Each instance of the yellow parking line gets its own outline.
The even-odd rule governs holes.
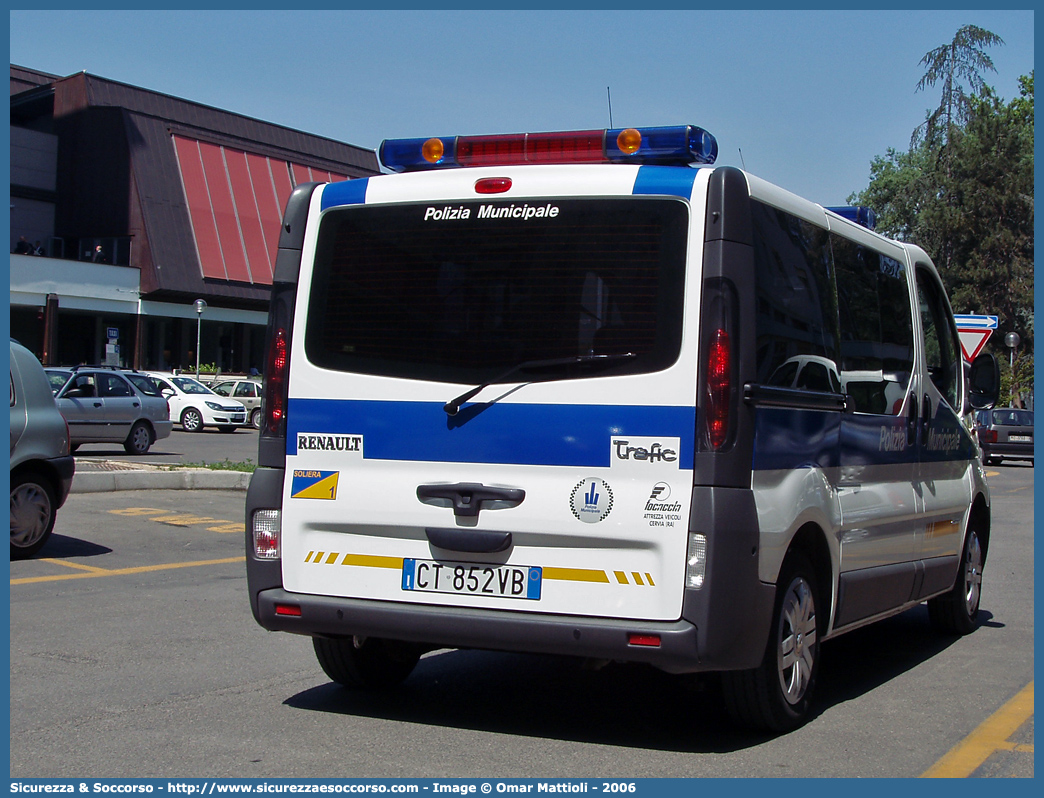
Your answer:
[[[34,577],[11,579],[9,584],[16,585],[76,579],[126,575],[189,567],[245,562],[245,556],[201,561],[180,562],[106,570],[107,569],[93,568],[85,572]]]
[[[921,776],[923,778],[966,778],[985,762],[995,751],[1015,751],[1033,753],[1033,746],[1016,744],[1008,740],[1033,714],[1034,682],[1030,683]]]
[[[110,572],[106,569],[102,568],[55,558],[42,558],[39,562],[44,562],[51,563],[75,569],[102,574],[106,574]]]

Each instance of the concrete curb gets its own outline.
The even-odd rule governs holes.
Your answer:
[[[71,493],[88,493],[133,490],[247,490],[251,474],[246,472],[199,469],[178,469],[167,471],[136,471],[130,470],[101,472],[85,471],[75,473]]]

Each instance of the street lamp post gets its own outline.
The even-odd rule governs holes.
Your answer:
[[[1009,401],[1009,406],[1013,407],[1017,406],[1021,406],[1021,399],[1016,406],[1016,398],[1015,389],[1018,387],[1015,382],[1014,365],[1014,352],[1021,342],[1021,337],[1014,331],[1005,335],[1004,341],[1010,350],[1009,366],[1011,371],[1011,379]]]
[[[1014,351],[1019,345],[1021,341],[1020,336],[1015,332],[1009,332],[1005,337],[1005,344],[1011,349],[1009,364],[1011,369],[1013,370],[1013,361]]]
[[[203,311],[207,308],[207,303],[202,299],[197,299],[194,303],[195,310],[197,314],[197,332],[196,355],[196,379],[199,380],[200,370],[200,345],[201,319]]]

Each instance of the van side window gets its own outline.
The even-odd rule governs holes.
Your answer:
[[[901,262],[840,236],[832,235],[831,243],[836,274],[841,337],[841,380],[856,412],[897,415],[901,412],[913,367],[913,333],[905,266]]]
[[[829,267],[828,231],[792,215],[752,200],[751,207],[757,292],[756,337],[758,381],[765,384],[819,391],[840,392],[836,364],[836,309]]]
[[[920,269],[917,273],[917,287],[921,321],[924,338],[926,367],[929,375],[936,388],[953,409],[959,409],[958,398],[958,369],[961,365],[952,324],[936,283]]]

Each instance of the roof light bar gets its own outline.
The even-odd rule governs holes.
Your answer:
[[[826,210],[833,212],[853,222],[874,231],[876,225],[876,215],[873,210],[865,206],[842,206],[840,207],[828,207]]]
[[[470,166],[495,166],[529,164],[604,163],[628,163],[674,165],[715,163],[718,147],[713,136],[697,126],[675,126],[481,136],[467,136],[384,140],[379,149],[380,160],[387,169],[398,172]]]

